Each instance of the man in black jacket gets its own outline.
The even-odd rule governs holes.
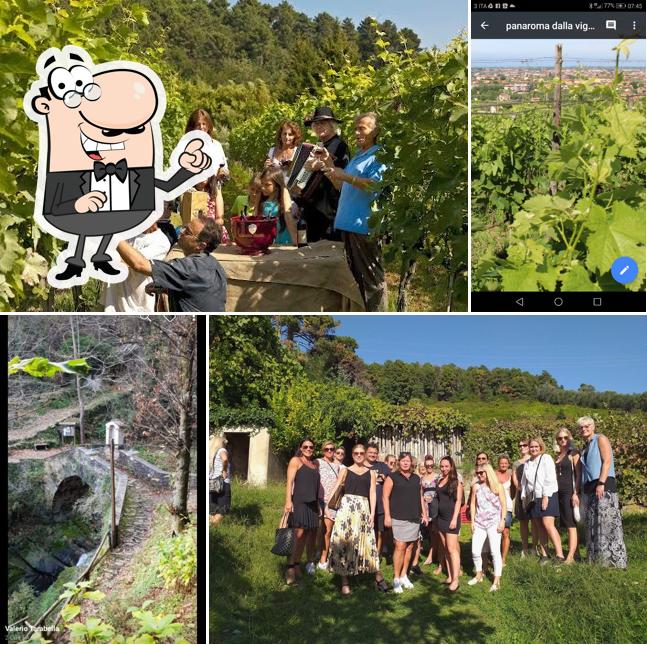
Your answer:
[[[297,203],[303,210],[303,216],[307,225],[308,242],[315,242],[322,239],[341,239],[339,233],[334,231],[333,225],[339,199],[340,192],[322,172],[324,165],[317,157],[316,149],[312,159],[306,162],[306,169],[314,171],[300,195],[295,196]],[[305,125],[311,127],[318,138],[321,146],[325,147],[332,159],[335,166],[344,169],[350,158],[348,144],[337,134],[337,127],[340,122],[329,107],[317,107],[312,115],[304,121]]]

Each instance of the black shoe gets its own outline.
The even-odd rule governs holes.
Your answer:
[[[116,269],[107,261],[92,262],[95,270],[100,271],[109,275],[117,275],[121,272]]]
[[[559,566],[564,564],[567,558],[563,557],[554,556],[552,559],[552,563],[556,566]]]
[[[547,564],[552,560],[548,557],[546,556],[540,556],[539,561],[540,565],[542,565],[542,566]]]
[[[415,565],[410,568],[410,572],[416,575],[422,575],[423,572],[422,571],[419,565]]]
[[[72,278],[81,276],[83,271],[83,267],[70,264],[68,264],[64,271],[60,273],[55,276],[56,279],[61,281],[68,280]]]

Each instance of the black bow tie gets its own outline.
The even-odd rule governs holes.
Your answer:
[[[105,164],[99,161],[95,161],[93,169],[95,177],[99,181],[108,175],[116,175],[119,180],[123,183],[128,175],[128,168],[126,159],[122,159],[115,164],[111,163]]]

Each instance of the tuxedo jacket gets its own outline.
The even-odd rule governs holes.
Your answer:
[[[43,214],[48,221],[53,221],[58,216],[67,216],[76,214],[81,217],[85,215],[76,213],[74,206],[77,199],[91,191],[91,185],[92,169],[82,171],[73,171],[51,172],[47,174],[43,210]],[[155,178],[153,167],[129,168],[128,176],[130,199],[130,210],[151,213],[155,208],[155,189],[158,188],[165,192],[170,192],[193,176],[191,172],[185,169],[179,169],[168,181]],[[99,213],[105,215],[110,211],[103,211]]]

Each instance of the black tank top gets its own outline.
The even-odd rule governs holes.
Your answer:
[[[317,500],[319,491],[320,477],[318,468],[311,468],[303,464],[297,471],[294,482],[293,497],[293,503],[309,503]]]
[[[558,487],[558,493],[573,493],[573,471],[572,464],[567,455],[559,462],[555,462]]]
[[[371,471],[369,470],[362,475],[357,475],[349,468],[346,476],[344,493],[346,494],[362,496],[368,498],[369,498],[371,479]]]
[[[399,472],[391,473],[391,478],[393,482],[393,486],[390,497],[390,509],[392,518],[404,521],[415,522],[419,522],[421,514],[420,497],[420,477],[416,474],[411,474],[408,479]]]

